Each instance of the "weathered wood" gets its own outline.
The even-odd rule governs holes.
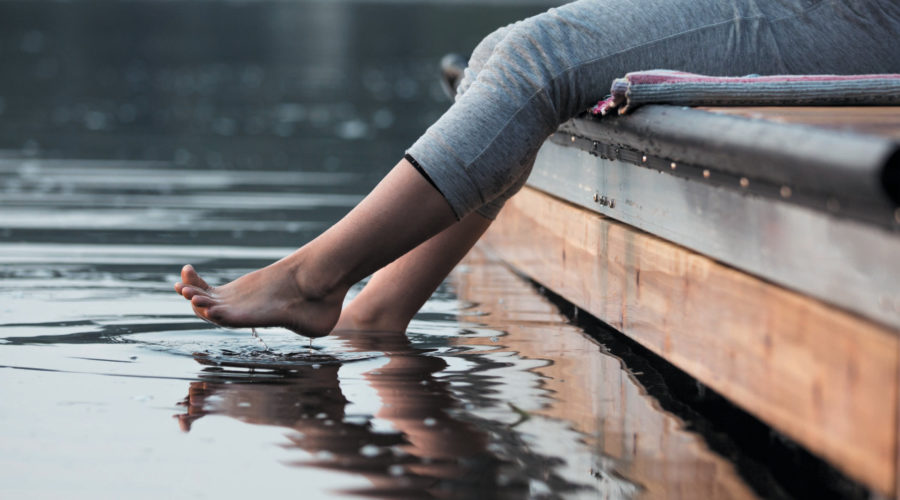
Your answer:
[[[606,322],[664,358],[879,493],[892,494],[896,488],[898,432],[898,339],[894,331],[740,272],[688,250],[527,187],[507,205],[485,237],[485,243],[519,270]]]
[[[462,311],[459,319],[506,332],[498,338],[469,337],[457,342],[468,346],[480,344],[496,348],[495,353],[512,352],[521,358],[553,360],[531,370],[540,375],[542,387],[549,395],[546,406],[533,413],[571,423],[574,429],[584,434],[595,450],[595,463],[585,464],[584,477],[593,471],[599,489],[609,492],[610,498],[625,497],[663,499],[748,499],[757,497],[738,474],[730,461],[711,451],[700,436],[686,429],[682,420],[660,408],[658,404],[630,374],[618,358],[614,357],[577,327],[568,323],[554,305],[498,261],[477,248],[466,257],[467,272],[454,275],[455,288],[460,299],[477,304],[473,309]]]
[[[700,108],[712,112],[785,123],[793,123],[811,125],[830,129],[845,130],[866,134],[881,136],[900,140],[900,106],[843,106],[821,107],[800,106],[794,107],[716,107]]]

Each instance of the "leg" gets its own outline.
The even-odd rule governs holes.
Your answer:
[[[282,326],[307,336],[322,336],[330,332],[338,319],[343,298],[350,286],[454,223],[455,218],[445,199],[405,160],[399,163],[371,193],[344,218],[310,243],[275,263],[220,287],[210,287],[187,265],[182,272],[182,282],[176,284],[175,289],[191,302],[197,315],[219,325],[230,327]]]
[[[442,281],[471,248],[490,225],[491,220],[476,214],[471,214],[377,272],[363,290],[343,311],[335,329],[342,330],[405,331],[409,322]]]
[[[559,124],[594,104],[606,91],[611,80],[629,71],[663,68],[717,75],[803,73],[891,72],[900,69],[900,53],[891,47],[900,26],[900,7],[893,1],[843,2],[828,0],[736,0],[724,3],[714,0],[631,0],[624,2],[581,0],[514,25],[498,44],[477,77],[448,111],[408,150],[443,192],[459,217],[479,208],[515,183],[542,142]]]
[[[502,195],[438,234],[377,272],[361,292],[342,312],[335,330],[404,331],[413,317],[454,267],[474,245],[496,216],[505,201],[523,185],[527,177],[527,171],[515,186]],[[494,31],[479,43],[472,53],[463,79],[457,89],[457,97],[464,94],[471,82],[475,80],[497,45],[511,29],[511,25]]]

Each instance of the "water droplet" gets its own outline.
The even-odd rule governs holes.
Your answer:
[[[239,402],[238,405],[240,407],[251,407],[251,403],[250,402],[242,401],[243,402]]]
[[[321,368],[321,365],[319,364],[313,364],[311,367],[312,369],[317,370]]]
[[[295,103],[281,103],[275,107],[275,116],[278,121],[287,123],[300,122],[304,120],[307,114],[306,108],[304,105]]]
[[[106,129],[108,125],[108,120],[105,113],[98,111],[89,111],[84,115],[83,119],[85,127],[90,130],[95,131]]]
[[[361,139],[368,133],[368,125],[362,121],[357,119],[341,122],[336,128],[336,134],[341,138],[347,140]]]
[[[403,466],[398,464],[393,464],[395,465],[391,465],[388,469],[388,472],[391,476],[398,477],[404,474],[405,470]]]
[[[423,420],[423,424],[426,426],[430,427],[435,426],[437,422],[434,418],[428,417]]]
[[[327,414],[323,412],[321,412],[315,415],[316,420],[317,419],[323,419],[327,418]]]
[[[395,120],[394,114],[390,110],[386,108],[382,108],[377,111],[373,114],[372,119],[373,125],[377,128],[381,129],[385,129],[391,127]]]
[[[332,461],[335,459],[335,455],[331,452],[326,450],[323,450],[316,453],[316,458],[323,461]]]
[[[399,457],[405,457],[409,455],[410,454],[399,446],[392,446],[390,449],[394,456]]]
[[[544,496],[548,495],[552,492],[551,488],[547,484],[542,481],[535,479],[531,479],[529,482],[529,496],[533,497],[538,496]]]
[[[371,458],[379,455],[380,451],[379,447],[371,444],[367,444],[360,449],[359,453],[363,456]]]

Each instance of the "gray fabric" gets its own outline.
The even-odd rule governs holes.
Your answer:
[[[540,145],[560,124],[598,102],[613,79],[628,72],[659,67],[710,75],[836,73],[900,73],[900,53],[895,42],[900,36],[900,2],[888,0],[581,0],[497,30],[476,48],[454,105],[407,150],[430,176],[460,219],[475,210],[492,219],[505,200],[523,185]]]
[[[590,113],[605,115],[615,110],[621,115],[643,105],[658,103],[687,106],[815,106],[880,105],[884,106],[900,104],[900,74],[858,75],[841,75],[746,77],[712,77],[679,72],[673,76],[668,76],[670,71],[653,70],[644,72],[632,73],[614,81],[611,90],[611,96],[590,109]]]

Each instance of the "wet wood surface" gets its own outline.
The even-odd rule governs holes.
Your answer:
[[[886,137],[900,142],[900,106],[842,106],[824,107],[802,106],[789,107],[785,106],[775,107],[714,107],[700,108],[711,112],[784,123],[793,123]]]
[[[592,472],[612,497],[691,499],[705,498],[728,499],[757,498],[739,476],[732,463],[710,450],[700,436],[687,430],[682,420],[660,408],[658,402],[646,392],[619,360],[561,315],[556,307],[493,256],[477,247],[466,259],[465,271],[454,275],[459,299],[476,303],[470,314],[461,316],[461,320],[504,329],[506,334],[495,339],[483,338],[465,338],[465,345],[502,346],[500,350],[515,352],[521,357],[552,362],[534,369],[542,378],[544,387],[554,395],[554,400],[536,413],[562,421],[571,421],[576,430],[589,436],[599,455],[606,458],[605,463],[592,465]]]
[[[517,269],[621,331],[848,474],[882,494],[894,494],[897,474],[898,340],[896,333],[876,324],[740,272],[688,250],[527,187],[509,202],[483,240],[485,244]]]

